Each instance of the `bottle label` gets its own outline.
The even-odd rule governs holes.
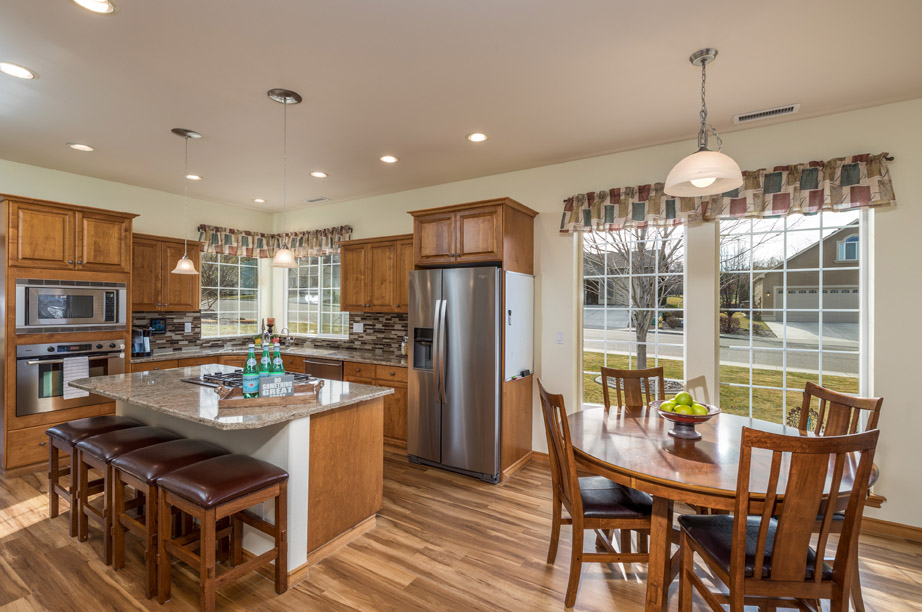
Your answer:
[[[255,368],[257,365],[257,361],[254,357],[250,357],[246,362],[246,366],[250,368]]]
[[[243,393],[245,394],[258,393],[258,383],[259,379],[258,375],[247,374],[243,376]]]

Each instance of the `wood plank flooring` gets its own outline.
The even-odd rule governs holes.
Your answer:
[[[275,595],[270,581],[255,574],[218,590],[218,610],[225,611],[428,611],[562,610],[569,560],[570,527],[563,527],[557,562],[553,567],[545,563],[550,527],[550,479],[546,464],[532,463],[506,484],[494,486],[440,470],[413,465],[393,454],[385,458],[384,506],[375,529],[312,568],[308,579],[281,596]],[[144,610],[197,611],[198,591],[194,573],[174,567],[173,599],[164,606],[143,597],[141,552],[138,541],[130,535],[126,568],[117,572],[105,567],[99,557],[101,535],[91,528],[91,542],[81,545],[67,535],[68,514],[53,520],[47,518],[47,482],[44,472],[0,480],[0,610],[21,611],[50,610],[59,611]],[[861,566],[868,611],[922,610],[922,544],[874,537],[861,537]],[[646,566],[595,565],[585,566],[575,611],[642,611]],[[675,583],[669,609],[677,607]]]

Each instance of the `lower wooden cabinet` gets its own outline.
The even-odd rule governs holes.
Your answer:
[[[170,369],[179,367],[179,360],[164,360],[162,361],[139,363],[133,363],[131,366],[131,373]]]
[[[343,362],[343,381],[391,388],[395,390],[393,395],[384,396],[384,440],[386,445],[401,448],[406,448],[407,435],[407,410],[408,406],[407,367],[386,366],[366,364],[354,362]]]
[[[33,464],[49,460],[48,437],[45,432],[51,426],[41,425],[43,426],[7,431],[7,451],[6,464],[7,468],[11,468]]]

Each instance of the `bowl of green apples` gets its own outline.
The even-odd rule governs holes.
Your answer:
[[[694,430],[696,425],[708,421],[720,412],[719,407],[697,402],[689,392],[681,392],[673,398],[651,402],[650,407],[656,410],[661,417],[673,423],[673,427],[668,433],[672,436],[680,439],[697,440],[701,438],[701,434]]]

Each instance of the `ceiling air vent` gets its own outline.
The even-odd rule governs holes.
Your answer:
[[[734,123],[738,124],[782,116],[797,113],[801,104],[796,104],[788,105],[737,115],[734,116]]]
[[[310,204],[314,204],[323,202],[331,200],[330,199],[330,198],[323,196],[319,196],[317,197],[316,197],[305,200],[306,203]]]

